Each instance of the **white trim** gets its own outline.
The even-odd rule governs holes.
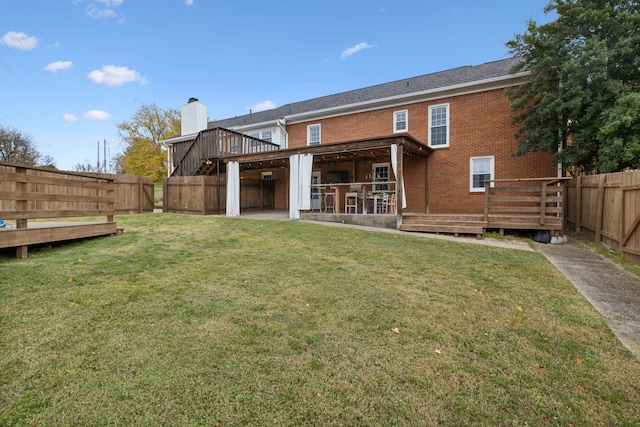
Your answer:
[[[444,103],[442,104],[432,105],[428,107],[428,147],[435,149],[442,148],[446,148],[450,146],[450,103]],[[446,106],[446,143],[444,144],[433,145],[431,140],[432,120],[432,111],[437,108],[441,108]]]
[[[321,135],[321,125],[320,123],[317,123],[313,124],[307,125],[307,146],[311,146],[320,145],[322,140]],[[318,129],[318,142],[313,144],[311,144],[310,137],[310,129],[315,127],[319,128]]]
[[[408,132],[408,120],[409,122],[408,113],[408,109],[403,109],[405,110],[401,110],[395,111],[393,113],[393,133],[404,133]],[[400,114],[404,114],[404,121],[405,125],[404,129],[397,129],[398,119],[398,115]]]
[[[490,160],[490,179],[493,180],[495,179],[495,156],[491,155],[492,156],[478,156],[470,157],[469,166],[469,186],[470,192],[485,192],[485,187],[479,188],[475,188],[473,185],[473,179],[474,175],[473,170],[474,160],[486,160],[486,159]],[[490,185],[492,188],[495,184],[491,181]]]

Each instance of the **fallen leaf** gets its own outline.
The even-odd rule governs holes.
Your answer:
[[[73,280],[73,277],[69,277],[68,280],[69,283],[73,282],[74,278]]]
[[[476,292],[481,295],[483,294],[483,291],[479,289],[476,289]]]
[[[439,349],[436,349],[435,352],[436,354],[440,354],[443,352]]]
[[[576,359],[576,363],[580,364],[580,363],[584,362],[582,361],[584,360],[578,357]]]
[[[396,334],[399,334],[400,332],[399,328],[395,327],[397,328],[392,328],[391,331]]]
[[[521,312],[523,311],[523,307],[520,305],[518,306],[517,307],[518,311],[522,311]]]

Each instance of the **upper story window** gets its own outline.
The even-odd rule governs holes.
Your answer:
[[[316,124],[312,125],[308,125],[307,128],[307,145],[311,146],[314,145],[319,145],[321,142],[321,128],[320,124]]]
[[[272,141],[272,132],[270,131],[264,131],[263,133],[262,131],[261,138],[262,140],[270,142]]]
[[[403,132],[408,132],[408,110],[403,110],[394,112],[394,133]]]
[[[470,191],[475,192],[480,192],[485,190],[485,180],[494,180],[494,156],[485,156],[483,157],[470,157]],[[492,182],[490,186],[494,186]]]
[[[429,133],[428,137],[429,141],[428,145],[433,148],[448,147],[449,145],[449,104],[443,104],[429,107]]]

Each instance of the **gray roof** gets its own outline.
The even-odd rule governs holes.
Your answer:
[[[473,66],[465,66],[438,72],[404,79],[382,84],[284,105],[275,109],[209,122],[208,128],[218,127],[229,128],[279,120],[286,116],[311,112],[353,104],[409,94],[495,78],[509,75],[514,65],[520,62],[521,58],[510,58]]]

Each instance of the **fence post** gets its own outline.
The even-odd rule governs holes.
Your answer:
[[[583,176],[579,175],[573,178],[576,179],[576,194],[575,199],[576,199],[575,203],[576,209],[575,216],[576,214],[575,229],[576,233],[581,231],[581,223],[582,201],[582,177]]]
[[[26,197],[27,187],[27,183],[25,179],[25,182],[16,182],[16,193],[22,193],[24,199],[16,201],[16,210],[22,213],[26,213],[28,208],[27,203]],[[26,259],[28,252],[28,245],[16,247],[16,259]],[[19,219],[16,219],[16,229],[24,229],[28,228],[28,222],[27,218],[23,218]],[[16,167],[14,172],[26,175],[27,169],[22,167]]]
[[[138,205],[138,213],[143,213],[144,195],[143,177],[141,176],[137,176],[138,184],[138,192],[139,196]]]
[[[540,204],[540,218],[539,222],[541,226],[545,224],[546,209],[547,185],[547,181],[542,181],[541,185]]]
[[[599,176],[597,198],[597,205],[596,222],[595,239],[598,244],[601,240],[602,227],[604,210],[604,189],[606,177],[607,175],[603,174]]]

